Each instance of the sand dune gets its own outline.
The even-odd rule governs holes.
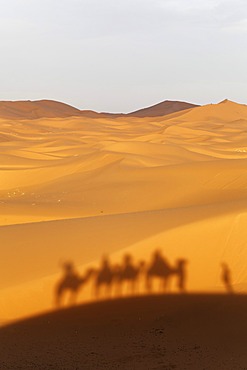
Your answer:
[[[97,118],[115,118],[129,116],[143,117],[162,116],[182,110],[194,108],[198,106],[196,105],[188,103],[171,101],[165,101],[150,107],[126,114],[120,113],[97,112],[90,110],[80,110],[67,104],[51,100],[41,100],[33,101],[27,100],[29,101],[0,101],[0,118],[9,119],[28,119],[51,118],[61,118],[75,116],[80,116],[94,119]]]
[[[123,116],[109,119],[105,116],[90,117],[74,114],[68,106],[63,106],[63,116],[59,115],[60,107],[44,102],[38,106],[36,113],[21,105],[19,111],[0,107],[0,117],[7,116],[0,119],[1,153],[0,173],[1,237],[2,253],[0,261],[1,280],[0,309],[0,318],[6,320],[53,308],[53,287],[60,274],[60,262],[68,259],[73,259],[82,274],[89,265],[97,266],[103,253],[107,253],[112,263],[120,262],[125,252],[132,254],[136,264],[141,259],[148,261],[154,250],[160,248],[173,265],[179,256],[189,260],[187,288],[189,292],[223,292],[225,288],[220,278],[220,265],[223,260],[230,265],[235,291],[247,292],[246,243],[247,176],[245,171],[247,154],[247,106],[228,101],[217,104],[198,107],[161,116],[143,118]],[[78,297],[79,302],[92,299],[89,285]],[[175,284],[172,284],[172,292],[177,292]],[[22,111],[28,114],[23,119]]]
[[[162,116],[176,112],[177,112],[197,107],[199,106],[194,104],[184,102],[174,101],[170,101],[166,100],[166,101],[156,104],[153,106],[145,108],[132,112],[129,114],[130,116],[141,117],[151,117]]]
[[[31,119],[37,119],[43,117],[60,117],[75,116],[80,114],[80,110],[63,103],[58,102],[49,100],[42,100],[38,101],[0,101],[0,118],[17,118],[22,119],[20,118]]]

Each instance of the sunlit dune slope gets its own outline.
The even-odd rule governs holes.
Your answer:
[[[225,291],[221,278],[221,261],[227,262],[231,270],[234,289],[244,293],[247,289],[247,269],[245,263],[247,259],[246,239],[247,175],[245,170],[247,157],[247,106],[227,101],[214,105],[208,105],[170,114],[162,117],[128,117],[110,118],[75,117],[28,119],[0,119],[0,151],[1,155],[0,172],[1,239],[2,257],[0,261],[1,281],[0,318],[12,318],[52,307],[53,287],[58,277],[61,261],[73,259],[81,273],[92,264],[96,267],[103,253],[107,253],[114,264],[122,259],[123,254],[127,252],[132,255],[136,264],[142,258],[148,263],[154,250],[160,248],[173,266],[178,256],[189,260],[187,287],[188,291]],[[89,285],[78,297],[79,302],[91,298]],[[175,280],[171,289],[176,292]]]

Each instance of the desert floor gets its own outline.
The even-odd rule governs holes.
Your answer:
[[[119,369],[128,370],[171,370],[175,369],[186,370],[247,370],[246,340],[247,326],[247,296],[207,295],[167,295],[165,296],[148,296],[93,303],[62,310],[33,318],[4,327],[0,331],[0,369],[4,369],[81,370]]]

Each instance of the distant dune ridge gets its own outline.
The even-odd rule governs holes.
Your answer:
[[[181,111],[188,109],[190,109],[200,106],[193,104],[184,102],[176,101],[172,101],[166,100],[166,101],[156,104],[152,106],[135,111],[128,114],[129,116],[142,117],[153,117],[162,116],[173,113]]]
[[[159,249],[174,267],[178,257],[188,260],[188,277],[186,287],[189,292],[226,292],[222,277],[222,262],[227,264],[231,272],[233,288],[237,292],[247,292],[247,247],[247,175],[246,171],[247,151],[247,106],[226,100],[218,104],[210,104],[155,117],[113,116],[83,116],[81,111],[61,103],[47,101],[6,104],[0,103],[0,156],[1,255],[0,264],[0,321],[24,316],[52,308],[54,301],[54,285],[60,276],[62,261],[72,260],[82,275],[90,265],[98,266],[102,255],[106,253],[109,257],[110,263],[115,264],[122,260],[125,253],[131,254],[136,265],[143,259],[148,263],[155,250]],[[92,299],[91,279],[78,296],[78,303]],[[171,281],[171,292],[178,293],[175,280]],[[3,118],[4,114],[12,114],[11,118]]]
[[[0,101],[0,118],[32,119],[36,119],[46,117],[52,118],[59,117],[63,117],[76,116],[81,114],[80,110],[77,109],[69,105],[62,103],[50,100],[41,100],[37,101]]]
[[[144,117],[161,116],[183,110],[192,108],[198,106],[193,104],[181,102],[169,101],[165,101],[150,107],[126,114],[117,114],[102,112],[101,114],[91,110],[80,110],[67,104],[51,100],[39,100],[35,101],[0,101],[0,118],[38,119],[47,117],[48,118],[78,116],[84,116],[92,118],[107,117],[113,117],[129,116]]]

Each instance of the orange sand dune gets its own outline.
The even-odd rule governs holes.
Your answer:
[[[247,292],[246,243],[247,176],[245,171],[247,156],[247,106],[227,101],[217,104],[198,107],[162,116],[144,118],[123,116],[110,119],[106,116],[88,117],[73,114],[64,106],[64,116],[58,116],[59,107],[44,102],[38,107],[50,112],[46,118],[37,112],[36,116],[25,106],[27,114],[24,120],[18,112],[11,119],[0,118],[0,151],[1,155],[0,172],[1,238],[2,252],[0,262],[1,279],[0,288],[0,319],[7,320],[52,308],[53,302],[53,287],[59,276],[62,261],[73,259],[81,275],[89,265],[98,266],[102,254],[107,253],[112,263],[120,262],[127,251],[132,255],[136,264],[142,259],[148,262],[153,251],[159,247],[173,265],[179,256],[188,260],[188,272],[187,289],[192,292],[223,292],[225,288],[221,280],[221,261],[226,262],[231,270],[234,291]],[[91,281],[78,296],[79,302],[92,299],[90,291]],[[177,292],[175,284],[171,285],[172,292]]]

